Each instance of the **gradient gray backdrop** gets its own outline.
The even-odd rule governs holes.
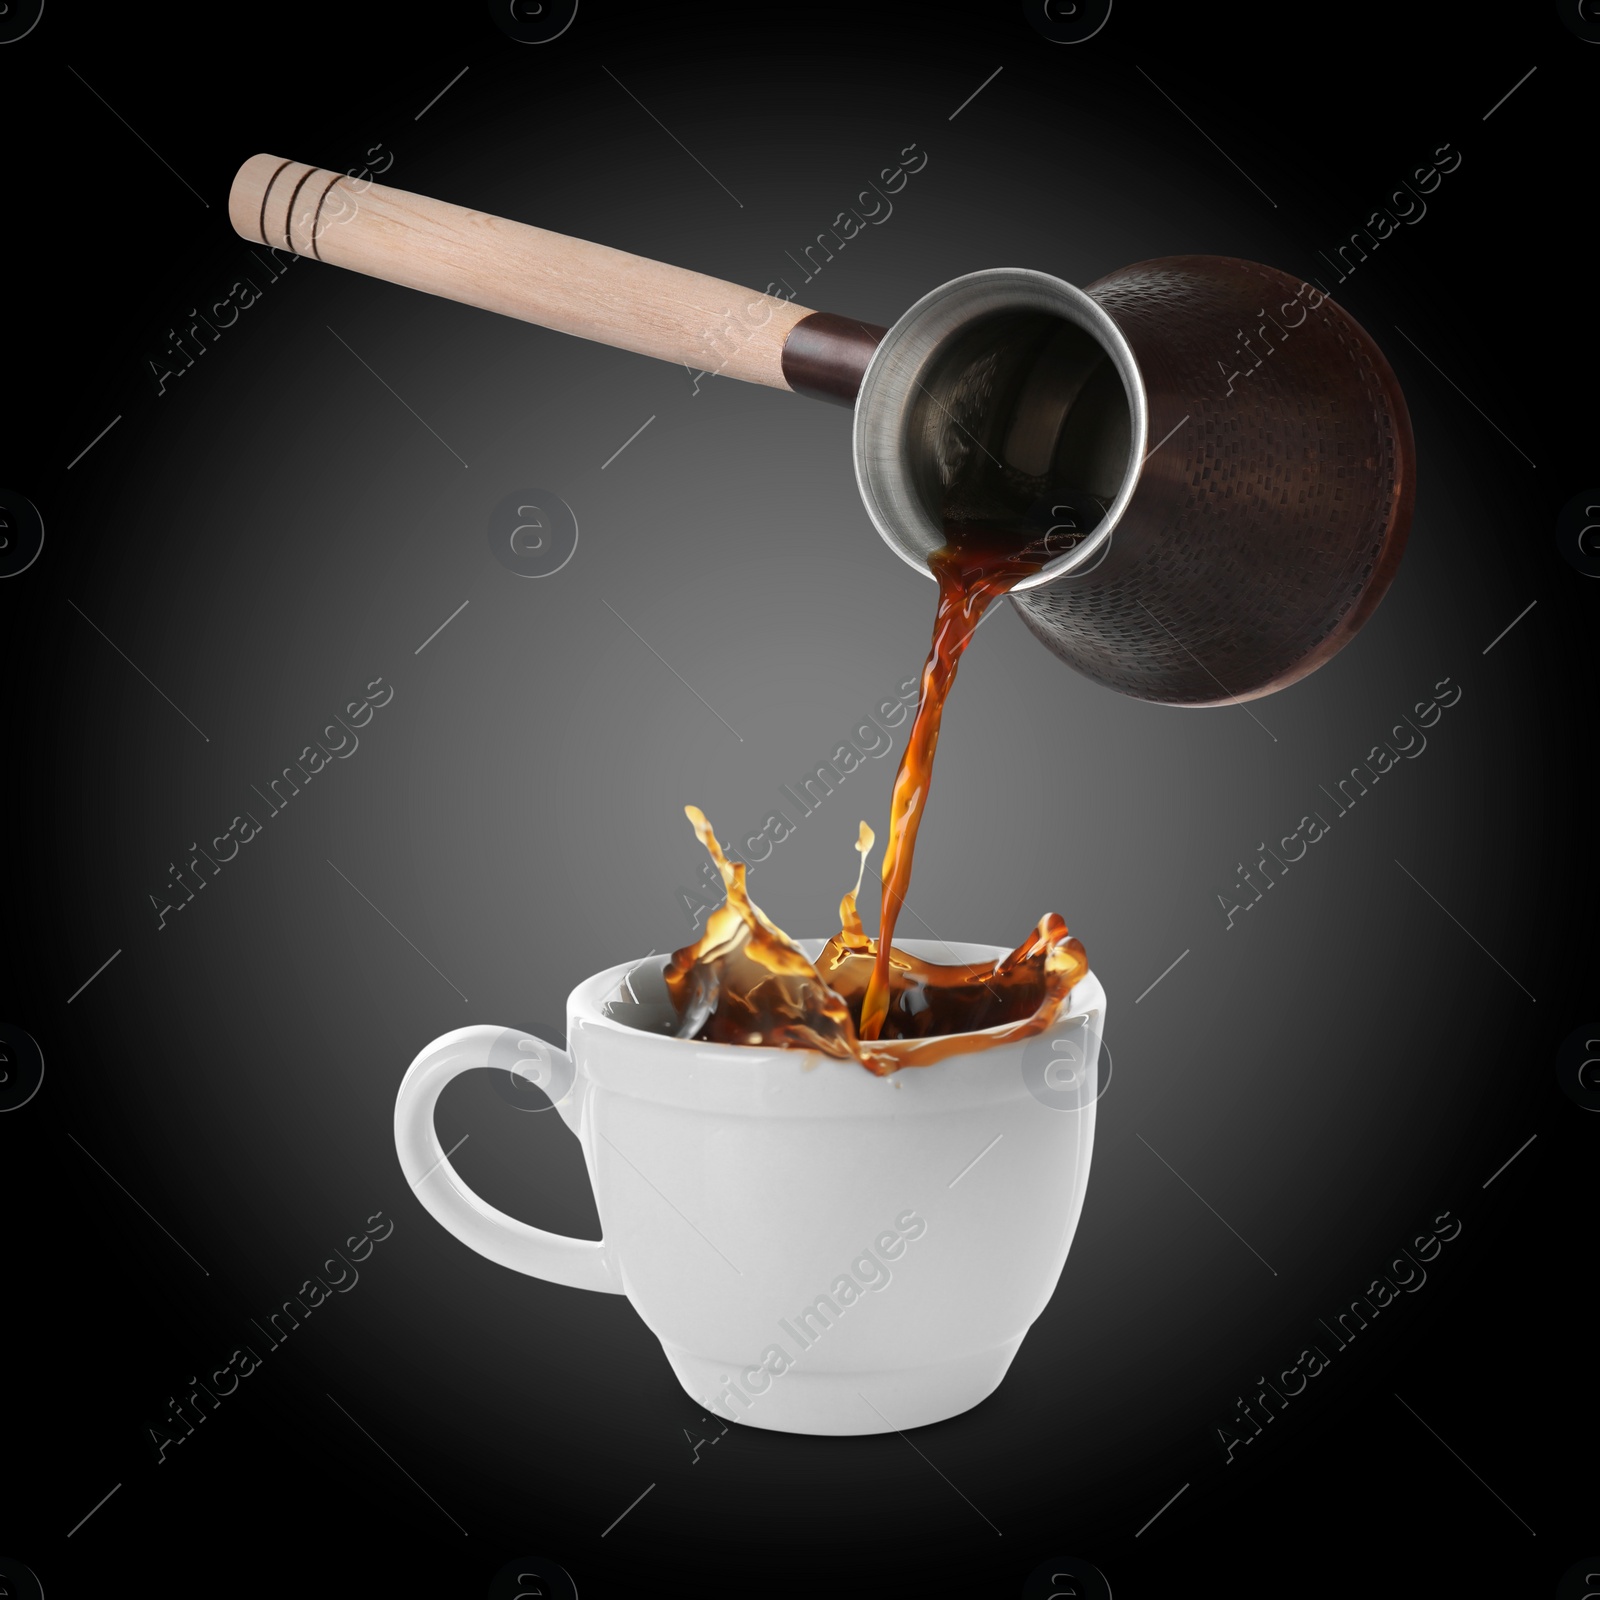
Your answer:
[[[1554,1086],[1554,1051],[1592,1003],[1590,796],[1573,762],[1593,735],[1593,589],[1553,548],[1554,507],[1581,488],[1522,382],[1535,351],[1500,338],[1523,252],[1559,249],[1559,223],[1510,216],[1588,62],[1551,17],[1441,73],[1423,42],[1388,67],[1404,94],[1355,144],[1381,10],[1337,40],[1122,6],[1089,44],[1051,45],[1008,7],[952,23],[797,17],[802,49],[770,14],[691,25],[587,5],[561,40],[519,47],[472,9],[410,37],[369,40],[365,15],[273,17],[234,77],[178,24],[154,26],[184,87],[135,76],[110,34],[77,45],[56,7],[0,64],[48,80],[27,128],[111,187],[91,212],[34,172],[19,181],[91,278],[64,306],[38,261],[20,279],[17,365],[71,391],[17,424],[37,448],[6,470],[46,518],[41,561],[0,588],[14,701],[11,1019],[41,1040],[48,1072],[39,1098],[1,1123],[17,1239],[14,1378],[56,1397],[11,1436],[54,1461],[19,1485],[11,1552],[70,1594],[133,1564],[188,1593],[290,1567],[317,1592],[479,1593],[519,1549],[565,1564],[584,1595],[633,1594],[667,1571],[697,1592],[1017,1594],[1050,1555],[1093,1559],[1122,1594],[1165,1594],[1199,1562],[1245,1593],[1284,1593],[1278,1561],[1343,1540],[1325,1591],[1363,1576],[1384,1544],[1396,1593],[1469,1536],[1543,1595],[1579,1550],[1576,1491],[1559,1459],[1540,1460],[1493,1328],[1542,1211],[1508,1193],[1580,1159],[1584,1117]],[[787,275],[804,303],[888,324],[924,290],[977,267],[1025,264],[1080,283],[1147,256],[1207,250],[1321,277],[1387,351],[1411,401],[1420,461],[1416,524],[1396,584],[1356,643],[1304,683],[1246,709],[1172,710],[1120,698],[1070,674],[1003,609],[977,639],[951,703],[905,931],[1013,945],[1045,910],[1063,913],[1108,990],[1113,1061],[1084,1219],[1059,1289],[991,1402],[914,1437],[837,1441],[737,1431],[695,1465],[682,1430],[700,1418],[628,1304],[511,1275],[455,1244],[406,1192],[390,1144],[393,1094],[411,1056],[443,1030],[488,1021],[562,1038],[567,990],[597,968],[690,938],[675,896],[701,866],[682,805],[701,804],[725,837],[754,826],[923,660],[934,592],[877,539],[855,495],[845,411],[660,364],[301,262],[159,398],[142,374],[178,317],[250,269],[223,206],[232,167],[257,150],[355,169],[381,144],[391,183],[757,286]],[[1446,1208],[1465,1221],[1428,1283],[1228,1468],[1206,1442],[1244,1388]],[[555,1230],[599,1234],[576,1141],[470,1078],[444,1096],[438,1129],[466,1180],[503,1209]],[[380,1206],[397,1228],[340,1296],[160,1467],[141,1442],[169,1396]],[[860,819],[885,826],[895,757],[855,774],[752,875],[756,900],[796,937],[831,931]],[[377,675],[395,687],[353,753],[307,787],[163,930],[146,898]],[[538,487],[566,499],[582,533],[561,573],[529,581],[491,557],[487,520],[506,495]],[[1445,141],[1464,154],[1420,221],[1338,287],[1321,256]],[[1464,691],[1427,744],[1340,820],[1319,796],[1446,675]],[[911,142],[929,154],[888,218],[803,284],[790,259]],[[1230,930],[1217,902],[1255,851],[1322,808],[1332,833]],[[1508,1515],[1391,1396],[1395,1391],[1517,1511]],[[66,68],[67,61],[161,153],[158,160]],[[1482,115],[1533,61],[1542,69],[1487,121]],[[1428,1527],[1405,1530],[1409,1494],[1427,1495]],[[64,1533],[115,1481],[123,1486],[68,1542]],[[1560,1314],[1514,1297],[1511,1323]]]

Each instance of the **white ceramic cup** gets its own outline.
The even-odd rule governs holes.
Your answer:
[[[813,1051],[707,1044],[632,1025],[670,1017],[659,956],[611,968],[579,984],[568,1000],[568,1052],[514,1029],[464,1027],[435,1040],[411,1063],[396,1100],[394,1138],[403,1172],[426,1208],[456,1237],[496,1263],[563,1285],[626,1294],[653,1333],[687,1394],[723,1418],[781,1431],[841,1436],[903,1430],[960,1414],[992,1394],[1057,1285],[1082,1208],[1090,1165],[1106,997],[1092,973],[1078,983],[1054,1028],[1028,1042],[1005,1042],[884,1077]],[[433,1126],[434,1106],[446,1082],[474,1067],[511,1072],[542,1087],[582,1145],[603,1231],[599,1242],[557,1236],[503,1214],[470,1191],[449,1163]],[[932,961],[997,960],[998,947],[905,941],[902,948]],[[822,941],[801,944],[814,959]]]

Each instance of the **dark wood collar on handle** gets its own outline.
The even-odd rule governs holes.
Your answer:
[[[781,360],[783,377],[793,391],[848,406],[854,405],[868,363],[888,329],[826,312],[811,312],[792,327],[783,346]]]

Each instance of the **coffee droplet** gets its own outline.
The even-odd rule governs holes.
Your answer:
[[[858,902],[868,854],[875,840],[874,832],[864,820],[860,824],[856,849],[861,857],[855,886],[842,899],[840,904],[841,940],[847,942],[854,949],[865,945],[866,939],[858,911]]]

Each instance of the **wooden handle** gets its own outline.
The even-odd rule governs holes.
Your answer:
[[[242,165],[229,192],[229,215],[236,232],[250,240],[609,345],[776,388],[800,387],[784,377],[784,349],[790,330],[812,312],[785,300],[604,246],[269,155],[256,155]]]

